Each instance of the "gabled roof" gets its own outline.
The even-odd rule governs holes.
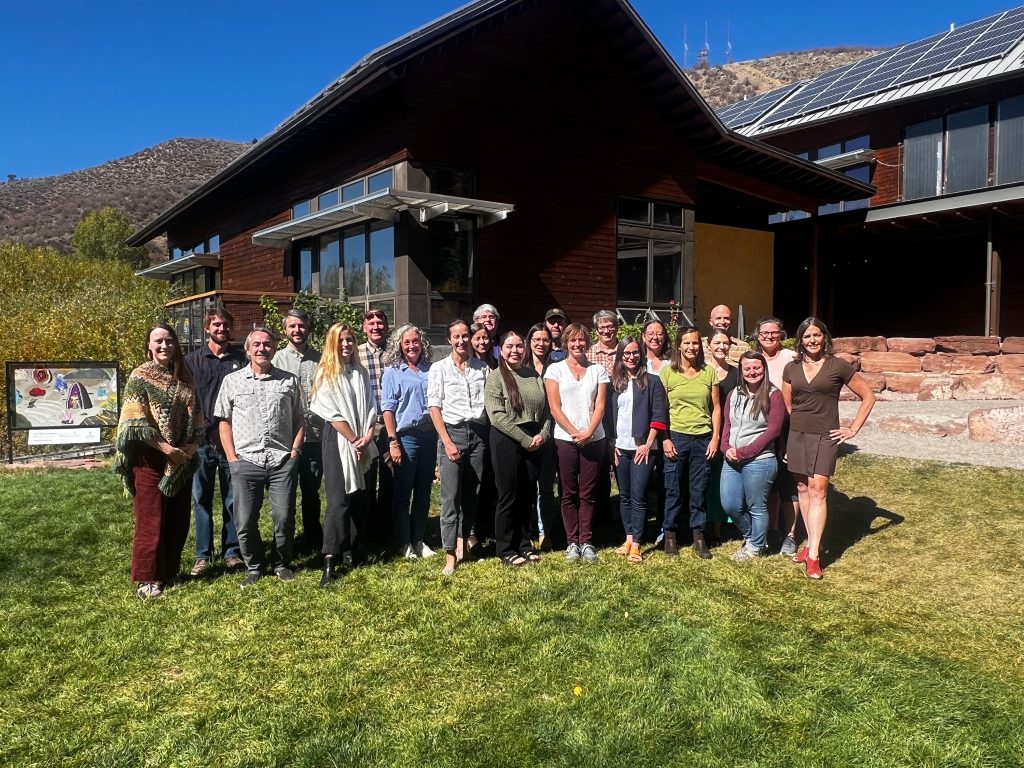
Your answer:
[[[1024,67],[1024,7],[1018,7],[888,50],[854,63],[825,72],[812,79],[788,85],[765,94],[729,105],[719,110],[717,114],[726,126],[748,136],[765,135],[919,96],[1021,71]]]
[[[415,66],[533,6],[556,1],[574,6],[581,20],[605,31],[616,54],[633,70],[659,110],[676,126],[700,159],[823,202],[867,197],[874,193],[873,187],[728,130],[705,102],[627,0],[478,0],[371,52],[206,183],[153,220],[131,238],[130,244],[143,244],[163,232],[178,218],[221,186],[274,157],[291,140],[324,115],[389,84]]]

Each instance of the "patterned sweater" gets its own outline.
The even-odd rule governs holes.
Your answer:
[[[194,388],[174,379],[171,371],[155,361],[148,361],[132,371],[123,392],[121,413],[117,430],[114,470],[122,479],[128,493],[134,497],[135,492],[132,469],[131,454],[148,441],[154,441],[161,437],[172,446],[179,447],[198,440],[202,432],[202,420]],[[174,496],[189,482],[197,467],[198,459],[194,455],[187,463],[175,466],[168,460],[158,487],[165,496]]]

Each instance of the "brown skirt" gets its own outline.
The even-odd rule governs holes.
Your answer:
[[[819,475],[830,477],[834,474],[839,446],[829,435],[805,433],[790,430],[787,447],[787,463],[790,472],[797,475],[805,475],[809,477]]]

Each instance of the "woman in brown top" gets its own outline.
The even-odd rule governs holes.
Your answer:
[[[855,436],[868,418],[875,401],[872,391],[852,365],[832,355],[832,338],[823,322],[810,316],[800,324],[796,334],[797,359],[787,364],[783,372],[783,396],[791,417],[787,454],[788,466],[796,481],[800,502],[800,508],[808,535],[808,544],[793,557],[794,562],[805,563],[807,576],[814,579],[822,578],[819,557],[819,549],[827,515],[827,495],[829,479],[834,472],[839,445]],[[862,400],[856,416],[850,427],[842,427],[839,421],[838,396],[845,384]]]

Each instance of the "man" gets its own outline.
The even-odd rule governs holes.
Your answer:
[[[381,385],[384,369],[384,359],[389,333],[388,319],[382,310],[372,308],[364,313],[362,328],[368,340],[358,347],[359,361],[368,372],[374,395],[374,403],[377,409],[378,419],[375,435],[379,457],[367,475],[368,483],[365,496],[366,508],[363,513],[367,541],[383,542],[388,534],[391,517],[393,478],[387,434],[383,426],[381,404]]]
[[[594,326],[599,340],[588,349],[586,357],[591,363],[599,363],[603,365],[610,376],[616,359],[617,343],[618,317],[616,313],[610,310],[601,309],[593,317]]]
[[[722,331],[729,335],[731,324],[731,309],[725,305],[716,305],[711,311],[709,322],[713,333],[717,331]],[[730,336],[732,343],[728,359],[733,366],[738,366],[739,359],[743,353],[750,350],[750,345],[741,339]],[[710,352],[707,345],[707,337],[703,343],[705,359],[710,359]]]
[[[228,569],[234,570],[242,565],[236,529],[233,519],[233,490],[228,466],[220,441],[217,421],[214,414],[218,393],[224,377],[246,365],[245,357],[241,350],[231,346],[233,316],[225,308],[215,307],[206,311],[204,326],[208,339],[207,344],[185,356],[185,363],[195,383],[198,401],[205,419],[204,436],[198,451],[199,463],[193,479],[193,496],[195,531],[195,561],[190,573],[194,577],[199,576],[209,568],[214,558],[212,505],[217,479],[219,475],[222,504],[221,554]]]
[[[603,365],[610,376],[616,360],[617,348],[618,315],[614,311],[603,309],[593,315],[593,322],[599,340],[588,349],[586,356],[590,362]],[[611,519],[613,515],[611,500],[611,474],[614,461],[614,441],[606,439],[604,454],[599,472],[596,493],[596,513],[599,518]],[[606,434],[614,434],[613,411],[610,401],[613,395],[611,386],[607,387],[603,424]]]
[[[493,353],[496,359],[500,356],[500,342],[498,328],[498,324],[500,320],[500,315],[495,307],[491,304],[485,303],[476,308],[473,314],[473,322],[482,324],[487,331],[492,344]]]
[[[554,308],[547,311],[544,318],[544,322],[551,336],[551,350],[548,360],[551,363],[563,361],[567,357],[567,353],[562,347],[562,334],[567,324],[568,320],[567,315],[559,308]]]
[[[321,441],[323,424],[322,419],[308,410],[313,376],[322,355],[308,344],[311,324],[308,314],[302,310],[293,308],[286,313],[283,319],[284,332],[288,342],[287,346],[277,352],[273,359],[273,366],[295,375],[301,386],[304,397],[304,442],[298,464],[298,482],[301,495],[302,540],[304,548],[312,552],[321,551],[323,532],[320,517],[321,508],[320,489],[323,473]]]
[[[300,382],[294,375],[273,366],[272,360],[276,344],[272,334],[267,328],[254,328],[246,339],[245,348],[251,362],[248,366],[224,378],[214,413],[219,420],[221,443],[228,459],[235,491],[234,510],[240,550],[248,573],[240,586],[245,589],[263,578],[264,548],[259,529],[259,514],[265,490],[269,490],[274,537],[271,553],[271,567],[280,580],[289,581],[295,577],[289,566],[293,541],[297,463],[302,451],[304,432],[303,416],[304,406]]]

